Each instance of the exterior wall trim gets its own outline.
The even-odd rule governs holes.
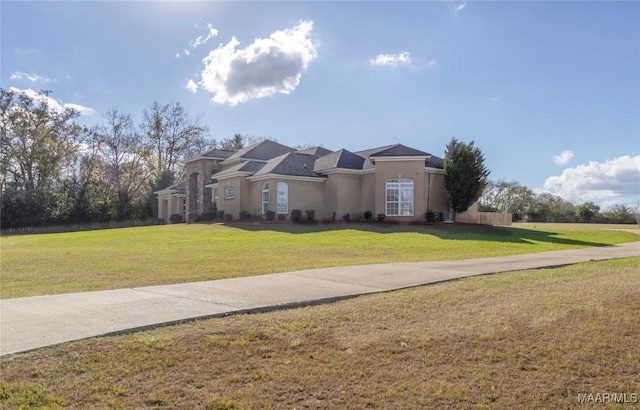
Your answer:
[[[262,181],[268,179],[294,180],[301,181],[315,182],[319,182],[323,183],[327,180],[324,178],[311,177],[297,176],[286,175],[272,174],[265,174],[257,176],[252,176],[245,178],[249,181],[253,182]]]

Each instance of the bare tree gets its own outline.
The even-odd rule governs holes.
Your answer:
[[[134,125],[132,116],[117,109],[109,109],[105,115],[106,125],[100,126],[96,135],[98,143],[98,148],[105,165],[108,180],[113,186],[117,192],[130,198],[139,198],[143,196],[147,178],[147,171],[144,161],[148,153],[142,137]]]
[[[149,149],[148,165],[153,176],[156,181],[167,171],[175,175],[179,162],[186,158],[192,147],[206,136],[208,129],[205,125],[200,124],[199,119],[192,119],[179,102],[171,102],[163,105],[155,101],[150,108],[144,111],[142,127]]]

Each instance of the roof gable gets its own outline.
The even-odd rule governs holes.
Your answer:
[[[295,151],[294,149],[275,142],[270,140],[264,140],[257,143],[241,149],[236,152],[225,160],[227,162],[232,162],[236,160],[250,160],[267,161],[274,158],[289,152]]]
[[[430,156],[431,154],[409,147],[405,146],[401,144],[395,144],[379,151],[373,153],[368,156],[373,157],[393,157],[398,156],[407,157],[411,156],[424,157]]]
[[[314,171],[319,172],[337,168],[359,170],[363,169],[363,167],[365,160],[364,158],[349,151],[344,149],[340,150],[318,158],[315,162]]]
[[[317,146],[319,147],[313,147],[298,151],[299,153],[312,155],[317,157],[321,157],[331,153],[334,152],[330,150],[323,147]]]
[[[290,152],[269,161],[257,172],[253,175],[256,176],[271,174],[305,177],[312,177],[323,178],[325,177],[313,171],[316,158],[314,156],[297,152]]]

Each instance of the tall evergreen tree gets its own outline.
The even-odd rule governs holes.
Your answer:
[[[488,176],[490,172],[484,165],[484,156],[479,148],[474,146],[474,141],[467,143],[452,138],[445,151],[444,166],[444,185],[449,194],[450,205],[453,211],[453,219],[455,220],[458,213],[465,212],[475,202],[479,199],[488,183]]]

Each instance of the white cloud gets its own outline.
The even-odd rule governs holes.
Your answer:
[[[457,13],[461,11],[467,6],[467,2],[463,2],[455,7],[455,12]]]
[[[402,65],[411,65],[411,60],[410,53],[405,51],[404,51],[399,54],[379,54],[374,58],[369,60],[371,65],[380,66],[392,66],[394,67]]]
[[[72,109],[78,111],[81,115],[86,116],[90,116],[96,113],[94,109],[77,104],[72,103],[68,103],[60,104],[57,100],[52,97],[39,93],[31,89],[22,89],[11,87],[9,91],[26,95],[37,101],[45,101],[47,104],[50,110],[53,110],[61,112],[65,109]]]
[[[72,109],[78,111],[81,115],[86,116],[90,116],[94,114],[95,114],[95,110],[91,108],[83,106],[78,104],[70,103],[66,103],[62,106],[65,108]]]
[[[553,156],[553,162],[558,166],[567,164],[574,156],[573,152],[569,150],[564,150],[566,151],[562,151],[560,154],[554,155]]]
[[[189,80],[187,83],[186,88],[190,91],[194,93],[196,93],[198,89],[198,85],[191,79],[189,79]]]
[[[226,45],[222,44],[203,59],[205,66],[202,72],[199,84],[202,88],[214,95],[212,101],[233,106],[243,102],[273,95],[277,93],[289,94],[299,85],[302,75],[306,70],[310,62],[316,58],[317,54],[316,46],[310,38],[313,27],[313,21],[302,21],[294,27],[272,33],[269,38],[258,38],[244,49],[239,49],[239,42],[234,36]]]
[[[192,50],[206,43],[211,39],[218,35],[218,30],[214,28],[212,24],[208,23],[205,28],[197,24],[195,26],[196,29],[204,29],[206,30],[205,34],[199,36],[192,40],[188,42],[188,47],[183,50],[182,54],[186,56],[190,56],[192,54]],[[175,58],[181,58],[181,52],[175,53]]]
[[[195,39],[189,43],[190,46],[194,48],[199,47],[199,46],[204,44],[212,38],[216,37],[218,34],[218,30],[213,27],[209,22],[207,25],[207,35],[205,36],[200,35]]]
[[[33,73],[29,74],[22,72],[18,72],[11,73],[10,79],[17,81],[26,81],[31,82],[35,84],[42,83],[42,84],[52,82],[52,80],[48,78],[43,77]]]
[[[618,198],[632,197],[637,198],[640,194],[640,155],[632,156],[627,155],[618,157],[612,160],[608,160],[603,163],[592,161],[585,165],[579,165],[574,168],[567,168],[558,176],[553,176],[546,179],[544,185],[544,189],[567,200],[578,203],[593,200],[614,200]]]

